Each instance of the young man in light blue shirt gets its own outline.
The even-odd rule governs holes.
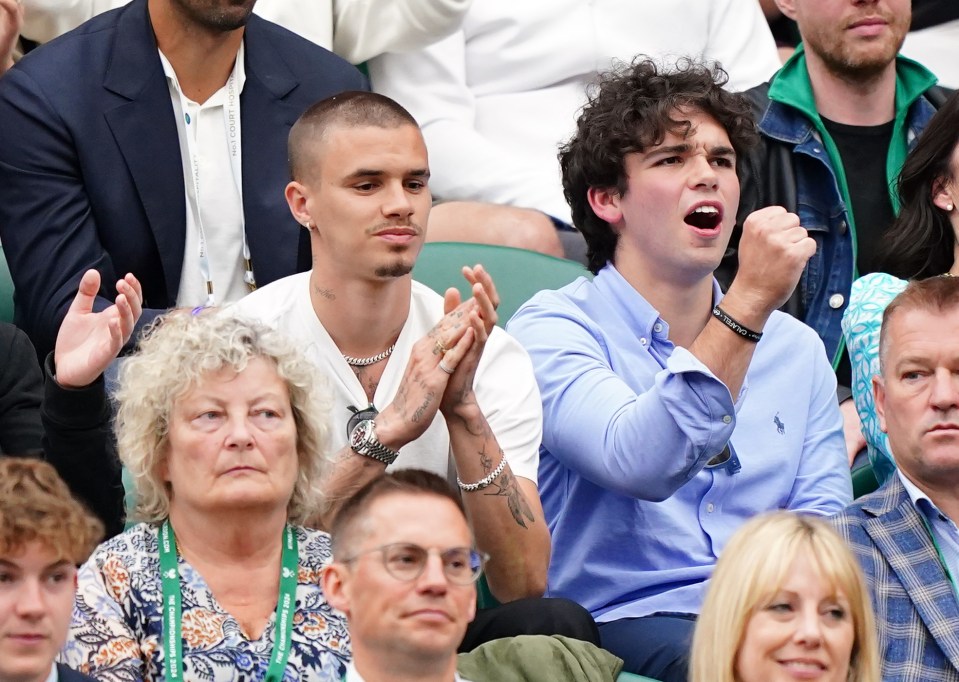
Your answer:
[[[626,670],[665,680],[685,680],[689,639],[708,577],[729,536],[747,519],[760,512],[781,508],[816,514],[836,513],[852,498],[840,416],[834,397],[836,381],[821,342],[813,330],[775,310],[786,300],[816,247],[794,215],[777,206],[756,211],[744,224],[738,275],[724,298],[713,276],[734,227],[740,192],[735,161],[756,139],[745,101],[722,90],[725,73],[690,61],[669,72],[642,60],[606,76],[579,119],[576,133],[560,154],[564,185],[576,225],[586,238],[593,281],[581,279],[559,291],[539,293],[518,312],[507,328],[531,354],[543,399],[544,433],[540,466],[541,492],[553,542],[548,592],[580,601],[599,622],[604,646],[626,660]]]

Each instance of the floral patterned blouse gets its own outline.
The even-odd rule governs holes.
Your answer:
[[[158,526],[140,524],[102,544],[79,570],[78,588],[69,637],[61,655],[62,662],[105,682],[165,681],[161,610],[162,592],[159,565]],[[251,641],[242,633],[239,623],[217,603],[201,575],[180,557],[179,566],[182,596],[182,617],[184,680],[259,682],[265,678],[273,647],[275,626],[273,614],[259,640]],[[320,587],[320,571],[331,558],[330,536],[322,532],[298,528],[299,570],[291,653],[284,673],[284,682],[340,682],[350,657],[350,645],[345,617],[328,604]]]

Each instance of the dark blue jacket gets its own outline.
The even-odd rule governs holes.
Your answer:
[[[0,80],[0,235],[16,289],[16,323],[29,334],[41,358],[53,347],[56,333],[86,268],[100,270],[104,287],[96,308],[108,307],[117,278],[131,271],[144,285],[145,307],[141,327],[175,303],[183,261],[186,207],[179,142],[174,113],[145,0],[135,0],[128,5],[95,18],[32,52]],[[343,59],[253,14],[245,30],[246,80],[241,96],[243,195],[246,232],[259,285],[310,268],[309,235],[292,217],[282,194],[288,181],[287,138],[292,124],[310,104],[344,90],[367,89],[366,79]]]

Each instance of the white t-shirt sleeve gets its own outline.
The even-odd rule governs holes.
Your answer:
[[[507,459],[514,474],[538,483],[539,449],[542,437],[542,402],[529,356],[519,343],[500,328],[495,328],[490,337],[475,378],[474,385],[478,403]]]

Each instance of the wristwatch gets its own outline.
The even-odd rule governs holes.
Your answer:
[[[368,457],[383,463],[388,466],[395,461],[399,453],[382,444],[376,437],[375,430],[375,424],[372,418],[358,422],[351,431],[349,437],[349,444],[352,450],[360,455]]]

